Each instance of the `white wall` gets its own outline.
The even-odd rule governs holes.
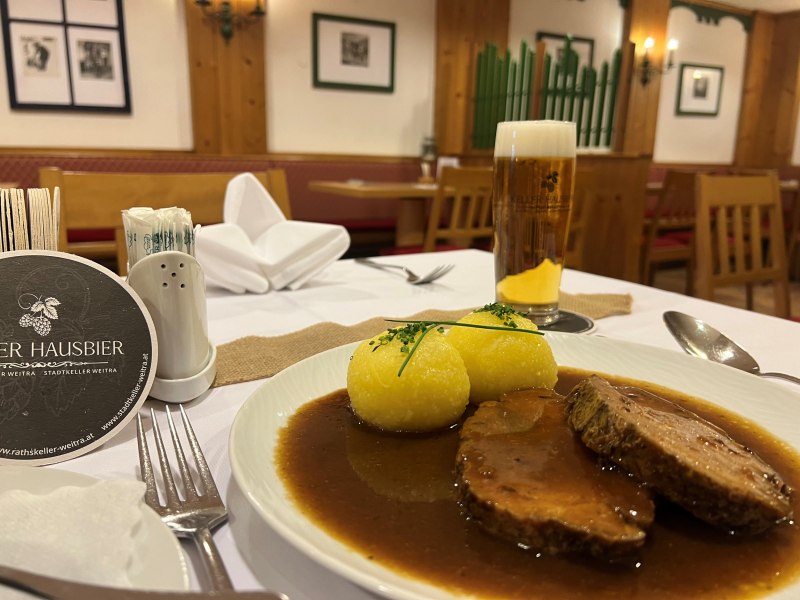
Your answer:
[[[425,0],[268,0],[265,23],[267,39],[266,73],[268,84],[268,149],[274,153],[295,152],[397,156],[419,154],[423,138],[433,132],[435,56],[435,1]],[[192,148],[191,107],[183,0],[146,0],[124,1],[132,115],[10,110],[4,61],[0,61],[0,142],[3,146],[188,150]],[[394,22],[396,26],[395,55],[395,88],[392,94],[312,88],[311,66],[311,12],[318,12]]]
[[[434,80],[435,74],[435,1],[429,0],[268,0],[267,39],[268,149],[275,153],[296,152],[397,156],[419,154],[424,137],[433,133]],[[312,83],[311,30],[313,12],[394,22],[396,27],[395,52],[395,84],[393,93],[386,93],[313,88]]]
[[[747,40],[747,34],[738,20],[728,17],[721,19],[718,25],[698,22],[696,14],[687,8],[677,7],[670,11],[668,25],[668,38],[677,38],[680,44],[676,54],[676,68],[662,76],[654,153],[654,162],[729,164],[733,162],[744,75]],[[719,114],[715,116],[698,116],[676,115],[676,100],[681,63],[688,63],[722,66],[724,70]]]
[[[594,39],[594,67],[598,68],[603,61],[611,62],[614,51],[620,47],[623,24],[624,11],[620,6],[619,0],[586,0],[582,1],[570,0],[511,0],[510,9],[509,38],[509,46],[513,55],[517,57],[520,44],[523,39],[531,46],[535,43],[536,33],[540,31],[565,34]]]
[[[265,25],[267,38],[268,149],[277,153],[318,153],[398,156],[419,154],[423,137],[432,134],[435,66],[435,0],[268,0]],[[146,0],[125,0],[125,19],[133,114],[127,115],[10,110],[4,61],[0,61],[0,145],[11,147],[100,148],[190,150],[192,146],[189,82],[183,0]],[[678,68],[662,78],[654,158],[658,162],[731,163],[733,156],[743,77],[747,36],[738,20],[723,18],[718,26],[699,23],[690,9],[676,8],[670,11],[668,36],[681,40],[676,61],[718,65],[725,67],[721,111],[717,117],[675,116]],[[396,64],[395,91],[391,94],[312,88],[311,21],[312,11],[395,22],[396,26]],[[562,32],[595,39],[595,63],[609,59],[620,43],[624,14],[617,0],[511,0],[509,44],[515,54],[522,38],[533,44],[536,31]],[[800,136],[796,136],[792,163],[800,165]]]
[[[10,110],[5,61],[0,61],[0,145],[14,147],[110,148],[184,150],[192,149],[191,113],[186,38],[182,0],[147,0],[145,10],[142,0],[127,0],[124,13],[132,113],[128,115],[52,111]]]

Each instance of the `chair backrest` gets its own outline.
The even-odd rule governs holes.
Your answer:
[[[429,252],[435,250],[438,241],[445,240],[452,245],[468,247],[479,238],[490,240],[493,235],[492,208],[492,185],[493,175],[491,167],[446,167],[442,170],[437,191],[432,203],[422,250]]]
[[[780,189],[777,177],[773,173],[765,175],[698,175],[696,187],[696,254],[695,291],[700,298],[713,299],[714,288],[728,285],[773,282],[775,298],[775,314],[785,318],[789,316],[790,305]]]
[[[651,161],[646,157],[617,159],[601,155],[583,155],[577,160],[573,209],[576,215],[571,220],[571,227],[581,225],[577,256],[573,260],[569,252],[564,260],[567,267],[634,282],[639,281],[641,242],[643,227],[646,183]]]
[[[693,228],[695,223],[695,184],[697,173],[690,171],[683,171],[670,169],[666,171],[663,187],[659,195],[652,215],[650,228],[655,236],[666,230]]]
[[[120,211],[136,206],[159,208],[175,206],[187,209],[191,213],[194,224],[209,224],[222,222],[225,191],[228,183],[237,173],[111,173],[63,171],[54,167],[44,167],[39,170],[40,186],[49,188],[52,194],[55,187],[60,187],[61,208],[59,249],[92,258],[107,256],[116,256],[119,274],[127,273],[127,253]],[[285,172],[281,168],[253,173],[271,194],[287,218],[291,217]],[[67,235],[68,230],[106,229],[115,231],[115,242],[91,242],[69,243]]]
[[[563,266],[574,270],[584,270],[584,258],[586,237],[588,225],[587,220],[588,214],[586,196],[579,185],[580,176],[576,176],[576,187],[570,212],[570,217],[567,234],[567,243],[563,262]]]

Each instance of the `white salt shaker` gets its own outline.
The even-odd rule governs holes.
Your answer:
[[[178,251],[166,251],[149,255],[137,261],[131,268],[128,275],[128,282],[141,298],[154,322],[158,343],[158,364],[150,395],[165,402],[182,403],[196,398],[210,388],[216,374],[216,348],[208,339],[204,273],[194,256]]]

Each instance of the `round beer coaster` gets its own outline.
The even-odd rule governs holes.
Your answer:
[[[117,275],[95,263],[72,254],[44,251],[0,252],[0,378],[0,463],[47,464],[63,461],[85,453],[109,440],[131,420],[147,397],[155,375],[157,359],[157,344],[153,322],[139,297]]]
[[[539,326],[539,329],[546,331],[554,331],[570,333],[589,333],[595,329],[595,322],[587,316],[560,309],[559,314],[559,319],[554,322],[547,325]]]

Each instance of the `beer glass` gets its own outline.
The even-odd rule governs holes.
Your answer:
[[[493,206],[496,299],[524,313],[537,325],[546,325],[559,319],[559,290],[568,233],[574,186],[576,148],[576,131],[574,122],[552,121],[518,121],[498,123],[494,156]]]

